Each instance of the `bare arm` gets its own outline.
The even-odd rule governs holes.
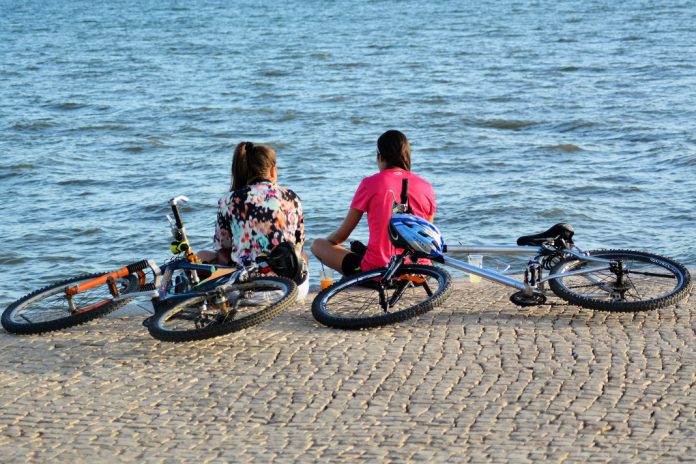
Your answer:
[[[354,208],[350,208],[342,224],[331,234],[327,238],[328,241],[336,245],[340,244],[346,241],[361,219],[364,213],[359,210]]]
[[[230,250],[220,250],[216,252],[209,250],[200,250],[197,254],[203,263],[211,264],[228,265],[232,263],[230,254]]]

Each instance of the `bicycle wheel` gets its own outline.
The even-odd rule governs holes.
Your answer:
[[[2,325],[8,332],[20,334],[34,334],[58,330],[81,324],[114,311],[128,303],[133,298],[126,298],[115,301],[106,283],[72,296],[73,308],[69,307],[69,296],[64,292],[67,288],[93,279],[102,276],[107,273],[98,273],[76,277],[58,282],[26,295],[8,306],[3,313],[1,320]],[[119,293],[125,293],[130,289],[133,283],[129,277],[115,279]]]
[[[151,319],[147,327],[153,337],[163,341],[179,342],[200,340],[224,335],[250,327],[277,316],[295,302],[297,287],[293,281],[279,277],[261,277],[250,281],[233,285],[225,294],[226,302],[222,304],[214,291],[184,300],[155,314]]]
[[[682,265],[670,259],[650,253],[628,250],[597,250],[588,252],[591,256],[623,262],[624,271],[621,283],[608,266],[604,269],[582,274],[557,278],[549,281],[550,287],[555,294],[571,303],[587,308],[610,311],[636,311],[651,310],[675,304],[687,295],[691,287],[691,279],[688,270]],[[552,274],[579,271],[585,268],[601,266],[601,264],[584,261],[572,258],[560,262],[551,269]]]
[[[381,268],[353,275],[321,291],[312,303],[312,312],[315,319],[325,325],[342,329],[359,329],[386,325],[412,318],[431,310],[445,301],[451,290],[451,278],[448,272],[440,268],[426,265],[403,265],[382,290],[377,282],[384,276],[387,268]],[[380,302],[389,302],[388,306]]]

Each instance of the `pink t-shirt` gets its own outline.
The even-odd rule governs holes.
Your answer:
[[[367,214],[369,237],[366,253],[360,265],[363,271],[385,266],[396,251],[390,241],[387,228],[392,214],[392,207],[393,199],[389,190],[393,190],[398,202],[400,198],[403,177],[409,179],[408,192],[409,203],[413,210],[413,214],[426,219],[434,215],[436,209],[434,191],[430,183],[413,173],[400,169],[387,169],[363,179],[358,188],[351,203],[351,207]]]

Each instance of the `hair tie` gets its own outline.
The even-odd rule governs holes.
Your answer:
[[[247,155],[254,150],[254,146],[253,142],[246,142],[245,145],[245,152]]]

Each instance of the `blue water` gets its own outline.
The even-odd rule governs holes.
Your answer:
[[[449,242],[510,244],[520,235],[537,232],[563,220],[575,225],[577,243],[586,249],[604,246],[648,249],[696,266],[694,207],[696,184],[696,31],[692,1],[493,1],[459,2],[381,1],[127,2],[16,2],[0,0],[0,191],[4,200],[0,215],[0,229],[5,245],[0,261],[0,301],[3,305],[54,278],[86,271],[107,270],[144,257],[164,260],[168,253],[167,199],[180,193],[192,197],[184,216],[196,248],[210,245],[217,198],[228,188],[231,150],[242,139],[268,143],[278,151],[281,183],[294,189],[303,199],[308,239],[326,235],[342,220],[359,179],[375,172],[375,140],[386,129],[399,128],[412,140],[414,170],[434,183],[438,201],[436,220]],[[367,230],[363,224],[354,235],[365,239]]]

